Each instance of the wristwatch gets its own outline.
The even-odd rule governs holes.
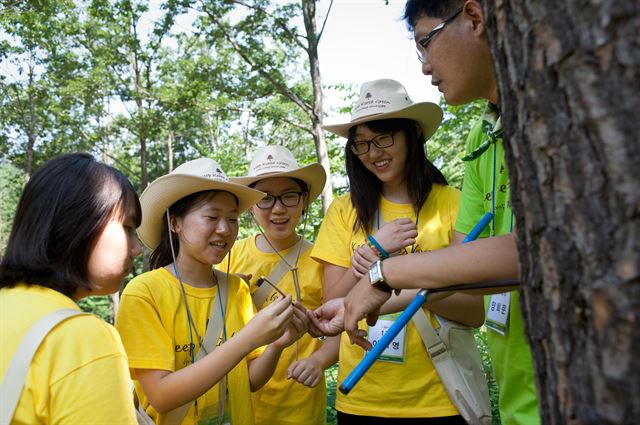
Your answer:
[[[375,288],[382,290],[386,292],[392,292],[393,288],[392,288],[385,282],[381,267],[382,260],[378,260],[373,264],[369,270],[369,278],[371,285]]]

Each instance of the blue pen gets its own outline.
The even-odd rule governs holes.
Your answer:
[[[419,291],[413,301],[407,307],[396,321],[392,325],[342,383],[338,389],[344,394],[348,394],[351,390],[378,358],[382,353],[427,300],[428,289]],[[488,211],[473,228],[465,238],[462,243],[473,241],[480,235],[493,218],[493,214]]]

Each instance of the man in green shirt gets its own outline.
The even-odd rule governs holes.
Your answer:
[[[465,172],[460,209],[456,224],[456,233],[453,246],[441,250],[385,259],[381,268],[385,283],[394,288],[434,288],[471,282],[518,279],[518,260],[509,195],[509,179],[505,163],[497,84],[486,33],[482,6],[478,0],[407,0],[404,17],[414,35],[423,72],[442,93],[448,104],[457,105],[485,98],[488,104],[485,114],[468,135],[465,157]],[[536,425],[540,422],[531,354],[524,332],[524,325],[517,291],[498,293],[493,292],[475,292],[484,296],[490,351],[497,380],[500,388],[499,397],[501,419],[504,424]],[[367,314],[373,320],[380,305],[389,297],[389,293],[371,285],[366,275],[352,290],[345,300],[345,328],[353,342],[364,344],[356,322]],[[479,240],[461,245],[463,239],[486,212],[493,212],[494,218]]]

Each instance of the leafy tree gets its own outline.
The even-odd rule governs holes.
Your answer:
[[[0,257],[6,248],[13,223],[13,219],[22,190],[25,181],[23,172],[7,162],[0,162],[0,182],[3,182],[0,186]]]

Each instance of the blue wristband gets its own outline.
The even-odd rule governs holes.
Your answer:
[[[383,259],[389,258],[389,255],[376,240],[372,235],[368,235],[367,237],[369,241],[370,242],[375,246],[380,253]]]

